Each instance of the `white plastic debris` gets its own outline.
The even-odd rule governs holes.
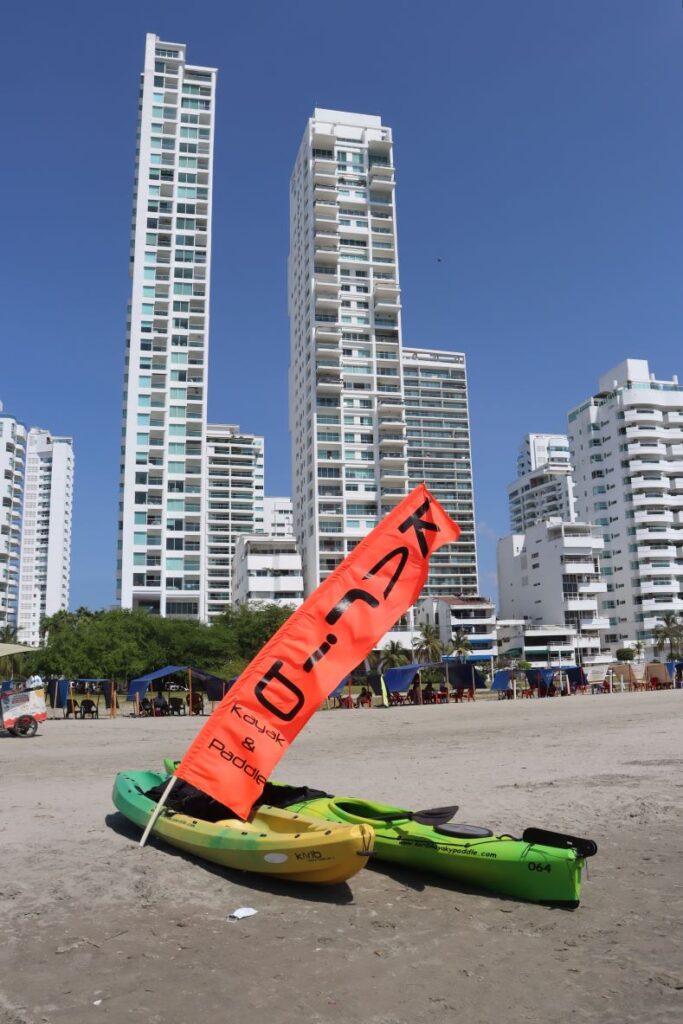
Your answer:
[[[257,913],[256,909],[249,907],[241,907],[231,913],[228,918],[229,921],[236,921],[253,916]]]
[[[94,1007],[95,1006],[97,1006],[101,1005],[102,1001],[102,999],[98,999],[93,1002]]]

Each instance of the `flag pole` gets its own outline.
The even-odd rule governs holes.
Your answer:
[[[157,804],[149,820],[139,843],[139,847],[144,847],[147,841],[149,835],[159,816],[170,793],[177,780],[177,776],[173,775],[169,781],[167,786],[161,798]]]
[[[192,670],[191,666],[188,666],[189,688],[189,714],[192,715],[193,713],[193,698],[192,675]]]

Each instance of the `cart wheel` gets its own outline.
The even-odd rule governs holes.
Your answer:
[[[29,715],[23,715],[16,720],[14,728],[14,735],[19,738],[32,737],[36,734],[38,724],[35,718]]]

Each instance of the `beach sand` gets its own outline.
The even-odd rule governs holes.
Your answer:
[[[294,886],[207,866],[153,841],[140,851],[137,833],[111,806],[111,787],[117,769],[159,767],[163,755],[181,755],[202,719],[47,721],[34,741],[0,737],[2,872],[0,876],[0,1024],[78,1024],[100,1020],[154,1024],[352,1022],[395,1024],[461,1020],[476,1024],[556,1021],[653,1024],[683,1021],[683,922],[681,908],[683,693],[672,691],[546,700],[327,712],[316,715],[283,760],[276,775],[281,779],[416,808],[458,802],[460,820],[518,833],[531,823],[594,838],[599,843],[578,911],[557,910],[469,891],[435,878],[378,866],[364,870],[347,885],[328,889]],[[227,914],[242,905],[257,908],[257,916],[229,924]]]

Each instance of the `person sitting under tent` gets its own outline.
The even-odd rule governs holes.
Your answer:
[[[427,703],[431,704],[435,703],[435,695],[432,682],[430,680],[422,692],[422,699],[423,703]]]
[[[356,707],[360,707],[364,706],[371,707],[372,705],[372,695],[370,691],[364,686],[358,696],[356,703]]]
[[[406,696],[407,703],[418,704],[420,701],[420,690],[418,677],[416,676],[408,690]]]
[[[154,716],[160,717],[161,716],[165,716],[169,714],[169,705],[163,693],[159,691],[153,702]]]

